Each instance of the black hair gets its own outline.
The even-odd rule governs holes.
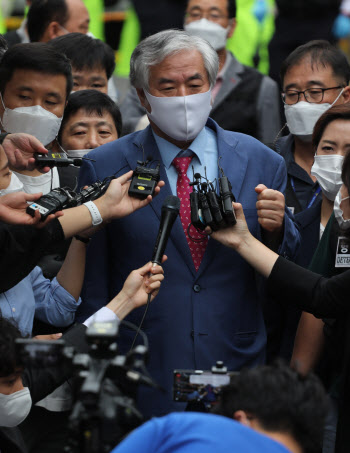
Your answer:
[[[231,19],[236,17],[236,0],[227,0],[228,4],[228,8],[229,18]]]
[[[43,43],[25,43],[12,46],[5,54],[1,62],[0,69],[0,92],[3,94],[7,84],[12,78],[14,71],[22,69],[31,70],[46,74],[55,75],[64,75],[67,81],[66,96],[71,92],[73,86],[73,82],[70,62],[66,56],[56,51],[47,44]]]
[[[27,21],[27,28],[29,36],[31,42],[36,42],[41,40],[49,24],[54,21],[58,22],[61,26],[65,25],[69,17],[68,8],[65,0],[33,0],[28,12]]]
[[[327,126],[332,122],[338,120],[343,120],[350,121],[350,103],[345,103],[343,104],[335,105],[330,108],[323,113],[316,123],[314,127],[312,138],[312,144],[315,149],[317,148]]]
[[[309,453],[319,452],[322,444],[324,421],[328,408],[328,400],[324,389],[318,378],[313,375],[303,376],[282,363],[243,370],[238,374],[232,377],[231,384],[224,388],[219,402],[214,413],[233,418],[235,411],[242,410],[255,417],[262,428],[266,431],[287,433],[293,437],[303,449]]]
[[[10,321],[0,315],[0,377],[6,377],[12,375],[16,371],[19,366],[18,360],[16,356],[15,341],[17,338],[21,338],[22,336],[18,328]]]
[[[347,189],[350,195],[350,153],[347,153],[344,159],[342,169],[342,180]]]
[[[72,68],[79,71],[84,69],[91,70],[98,67],[105,70],[108,79],[111,77],[115,68],[115,57],[113,49],[102,41],[80,33],[70,33],[56,38],[50,41],[49,45],[53,47],[55,50],[64,54],[68,57],[71,62]]]
[[[349,194],[350,196],[350,153],[347,153],[344,159],[342,167],[342,173],[341,177],[343,182],[346,187]],[[340,230],[341,234],[345,236],[349,239],[350,239],[350,232],[348,228],[344,227],[345,228],[340,228]],[[350,203],[350,201],[348,198],[347,202]]]
[[[0,62],[7,49],[8,49],[8,45],[6,39],[0,33]]]
[[[117,105],[107,94],[94,90],[82,90],[75,92],[70,95],[65,109],[61,126],[58,136],[59,141],[61,142],[61,136],[66,124],[72,116],[82,109],[88,114],[96,114],[102,117],[105,112],[109,113],[112,117],[119,137],[121,136],[122,126],[122,119],[120,111]]]
[[[282,86],[286,74],[290,68],[301,63],[302,59],[310,58],[311,69],[315,66],[331,67],[333,71],[334,76],[341,79],[341,83],[345,86],[349,83],[350,77],[350,65],[345,55],[336,47],[325,40],[314,40],[296,48],[283,62],[281,68],[281,76]]]

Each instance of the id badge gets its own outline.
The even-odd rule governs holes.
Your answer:
[[[350,243],[348,238],[343,236],[339,236],[338,239],[337,249],[336,254],[335,267],[338,268],[350,268]]]

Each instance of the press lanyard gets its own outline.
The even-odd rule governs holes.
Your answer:
[[[318,186],[306,209],[309,209],[314,203],[317,197],[321,191],[321,187],[319,186]],[[290,177],[291,186],[292,186],[294,193],[296,192],[295,188],[294,179],[293,177]]]

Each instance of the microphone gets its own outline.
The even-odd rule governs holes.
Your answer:
[[[180,199],[176,196],[168,196],[165,200],[162,206],[161,213],[161,219],[158,233],[153,253],[152,259],[152,263],[156,264],[161,265],[162,259],[169,236],[173,225],[179,213],[180,209]],[[146,307],[143,316],[141,320],[134,338],[129,353],[133,348],[140,331],[147,313],[151,299],[151,293],[149,293]],[[151,276],[151,273],[148,275]]]
[[[155,245],[151,262],[161,265],[162,259],[169,236],[173,225],[179,213],[180,209],[180,199],[176,196],[168,196],[165,200],[162,207],[161,214],[161,219],[158,234]]]

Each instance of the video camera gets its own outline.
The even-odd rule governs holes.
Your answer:
[[[146,345],[139,345],[124,355],[117,355],[118,348],[116,341],[120,325],[118,321],[100,323],[95,321],[86,331],[86,340],[89,345],[89,350],[88,354],[75,353],[73,347],[67,347],[63,340],[51,341],[16,339],[17,356],[20,365],[26,368],[61,370],[69,377],[76,377],[72,382],[75,403],[69,420],[70,432],[67,445],[64,451],[68,453],[101,453],[110,452],[122,439],[125,435],[143,422],[143,417],[136,407],[135,402],[136,391],[140,384],[156,387],[152,379],[148,377],[145,365],[148,349]],[[121,321],[129,327],[136,330],[135,326],[125,321]]]
[[[215,366],[211,367],[211,371],[195,370],[173,370],[173,400],[177,402],[188,402],[187,410],[208,412],[218,401],[223,386],[230,384],[231,377],[238,372],[228,372],[222,361],[217,361]]]

